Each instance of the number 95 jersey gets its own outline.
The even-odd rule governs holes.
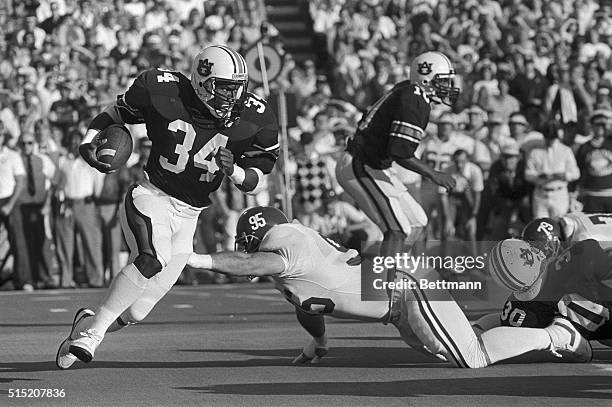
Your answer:
[[[217,190],[224,176],[216,164],[214,157],[219,147],[223,146],[231,150],[238,165],[244,168],[254,167],[266,174],[271,172],[278,156],[278,125],[274,114],[263,99],[248,93],[244,109],[240,115],[240,120],[229,127],[221,120],[216,119],[196,95],[188,78],[181,73],[157,69],[151,69],[141,73],[124,95],[120,95],[116,103],[117,109],[125,123],[146,123],[147,134],[152,143],[151,151],[145,170],[152,184],[173,197],[195,207],[205,207],[211,204],[209,194]]]
[[[358,256],[357,251],[345,248],[330,239],[325,238],[315,231],[295,221],[292,223],[275,225],[265,234],[258,251],[273,252],[281,256],[285,264],[285,270],[275,277],[277,289],[283,293],[289,302],[309,313],[316,314],[329,314],[335,317],[374,321],[379,321],[388,313],[388,301],[361,301],[361,265],[348,265],[348,261]]]

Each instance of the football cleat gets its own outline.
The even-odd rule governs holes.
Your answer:
[[[78,333],[78,337],[71,343],[69,350],[72,354],[82,361],[88,363],[93,359],[96,349],[103,339],[103,335],[100,335],[95,329],[88,329]]]
[[[551,325],[545,328],[551,339],[551,344],[549,350],[556,356],[566,358],[570,361],[581,362],[590,362],[592,359],[592,349],[589,341],[580,334],[570,321],[564,318],[556,317]]]
[[[85,308],[80,308],[75,315],[69,336],[62,342],[58,349],[56,356],[56,364],[59,369],[69,369],[77,359],[69,350],[71,343],[77,336],[77,332],[79,332],[79,326],[86,318],[96,315],[92,310]]]

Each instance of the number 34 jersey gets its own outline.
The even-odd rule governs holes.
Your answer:
[[[124,95],[118,96],[117,107],[125,123],[145,123],[148,137],[152,142],[151,152],[145,169],[151,182],[166,193],[192,206],[203,207],[210,205],[209,195],[217,189],[222,181],[223,175],[216,164],[214,157],[219,147],[223,146],[231,150],[238,165],[244,168],[251,167],[258,168],[265,174],[270,173],[278,156],[278,127],[275,115],[264,100],[247,93],[247,101],[238,122],[226,128],[224,122],[213,117],[196,95],[188,78],[181,73],[151,68],[141,73]]]
[[[347,318],[371,321],[380,321],[388,311],[388,301],[361,301],[361,265],[350,265],[346,263],[358,256],[357,251],[345,248],[333,241],[323,237],[315,231],[302,225],[296,221],[292,223],[276,225],[266,232],[258,251],[274,252],[281,256],[285,264],[285,270],[275,277],[277,287],[291,303],[307,312],[315,314],[327,314],[339,318]]]

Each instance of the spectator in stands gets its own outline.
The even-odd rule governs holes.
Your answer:
[[[61,139],[56,141],[65,146],[69,145],[69,136],[79,121],[79,112],[82,108],[74,98],[72,98],[70,84],[67,82],[63,81],[58,84],[58,86],[60,93],[60,99],[55,102],[51,105],[48,118],[49,122],[59,130],[61,134]]]
[[[21,213],[18,203],[19,198],[25,185],[25,169],[20,155],[6,146],[7,134],[5,130],[0,127],[0,221],[6,226],[12,254],[14,258],[13,275],[13,284],[15,289],[22,289],[29,292],[33,290],[32,280],[29,263]]]
[[[108,174],[104,174],[98,179],[94,196],[95,207],[98,217],[100,223],[99,227],[102,235],[102,245],[101,245],[104,275],[104,282],[110,282],[121,269],[124,265],[120,265],[119,256],[122,237],[119,220],[119,211],[124,200],[124,196],[130,184],[129,173],[129,169],[124,167],[116,172]]]
[[[492,164],[483,193],[481,209],[478,216],[478,236],[479,240],[484,238],[497,241],[512,236],[519,236],[522,229],[521,220],[525,223],[531,216],[531,210],[528,203],[530,189],[521,175],[519,163],[521,158],[518,142],[512,141],[502,148],[500,158]]]
[[[145,168],[150,154],[152,143],[150,139],[146,136],[139,138],[136,144],[136,152],[135,152],[138,156],[136,161],[134,165],[128,167],[130,183],[131,184],[145,179]]]
[[[506,78],[498,78],[498,95],[488,95],[484,105],[487,111],[491,111],[500,115],[504,123],[507,123],[511,114],[520,110],[520,106],[518,100],[509,94],[509,85]]]
[[[456,179],[456,186],[449,192],[441,191],[441,199],[444,224],[444,240],[448,240],[456,236],[463,240],[470,242],[471,255],[477,256],[476,228],[477,224],[476,219],[480,209],[481,195],[484,188],[483,171],[475,164],[469,161],[468,155],[465,150],[459,149],[452,154],[452,164],[445,169]]]
[[[532,148],[539,145],[543,145],[544,141],[541,133],[534,131],[529,131],[529,124],[525,116],[518,112],[515,112],[510,115],[509,122],[510,137],[517,143],[519,148],[526,157]]]
[[[552,217],[564,215],[569,212],[570,199],[568,189],[568,183],[578,180],[581,175],[571,148],[565,145],[560,140],[564,132],[557,121],[549,121],[544,128],[545,146],[531,150],[526,162],[525,179],[535,185],[535,189],[533,193],[533,217]]]
[[[55,254],[51,247],[52,233],[50,229],[50,217],[52,184],[55,174],[55,166],[48,156],[35,152],[36,141],[33,132],[24,132],[20,138],[19,145],[26,174],[26,187],[21,191],[18,207],[21,211],[23,228],[22,232],[25,237],[27,254],[29,259],[28,264],[31,269],[25,272],[32,275],[32,284],[38,288],[50,288],[55,287],[59,276],[55,276],[56,271]]]
[[[58,189],[62,205],[59,216],[56,221],[58,244],[58,252],[62,269],[61,280],[61,286],[66,288],[75,287],[76,283],[74,273],[75,233],[79,235],[83,243],[83,255],[88,287],[103,287],[102,236],[94,202],[94,197],[96,186],[103,174],[89,166],[80,156],[78,150],[82,137],[79,131],[75,130],[70,133],[70,144],[67,155],[61,158],[59,164]]]
[[[579,186],[585,213],[612,213],[612,110],[594,110],[589,120],[592,130],[592,138],[578,149],[576,157],[581,176]]]
[[[25,45],[27,36],[31,35],[33,47],[37,49],[41,48],[46,36],[45,31],[37,26],[38,21],[36,15],[27,15],[24,20],[24,25],[22,29],[16,33],[16,40],[19,45]]]

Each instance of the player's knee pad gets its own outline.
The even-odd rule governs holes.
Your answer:
[[[150,254],[146,253],[140,253],[133,262],[135,266],[143,276],[149,279],[160,272],[163,267],[162,263],[154,256]]]

